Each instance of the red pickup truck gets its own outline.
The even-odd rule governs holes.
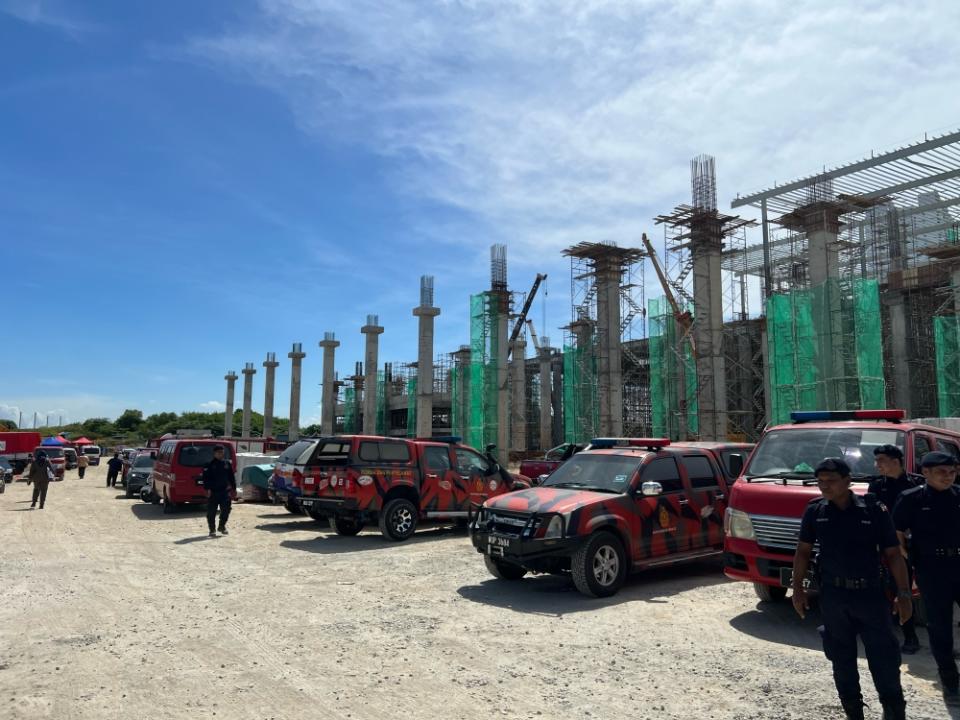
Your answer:
[[[536,483],[543,477],[551,474],[572,456],[584,449],[587,445],[570,443],[565,443],[546,452],[543,458],[531,459],[522,461],[519,470],[520,474],[531,479]]]

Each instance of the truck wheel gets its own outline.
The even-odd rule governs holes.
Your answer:
[[[285,509],[290,513],[298,515],[303,514],[302,510],[295,500],[291,499],[285,502],[284,505]]]
[[[404,541],[413,535],[418,521],[418,510],[412,502],[404,498],[397,498],[389,502],[379,515],[379,527],[381,532],[386,539],[396,541]]]
[[[571,569],[575,586],[581,593],[593,597],[605,597],[614,595],[624,583],[627,572],[626,555],[622,543],[616,535],[606,531],[600,531],[591,536],[575,553],[571,560]]]
[[[753,587],[756,595],[763,602],[781,602],[786,598],[787,592],[787,588],[769,585],[761,583],[753,583]]]
[[[339,516],[335,518],[334,527],[337,534],[343,536],[355,536],[363,529],[364,523],[354,518],[342,517]]]
[[[527,572],[525,568],[516,564],[498,560],[492,558],[488,555],[484,554],[484,561],[488,570],[495,578],[512,581],[519,580],[525,576]]]

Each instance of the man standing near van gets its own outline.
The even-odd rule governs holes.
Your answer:
[[[123,462],[120,458],[120,454],[115,452],[112,458],[108,462],[107,487],[111,487],[116,485],[117,478],[123,466]]]
[[[220,512],[220,516],[218,530],[223,535],[229,534],[226,527],[231,508],[231,501],[236,495],[236,482],[233,468],[231,462],[224,459],[224,449],[222,445],[215,445],[214,450],[214,459],[205,466],[202,475],[202,481],[208,499],[207,506],[207,518],[210,537],[216,537],[215,524],[218,507]]]
[[[85,472],[89,464],[89,460],[84,453],[80,452],[77,459],[78,465],[78,476],[81,480],[84,478]]]

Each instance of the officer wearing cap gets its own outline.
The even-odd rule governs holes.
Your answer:
[[[850,466],[841,458],[827,458],[816,467],[815,474],[822,497],[811,501],[803,516],[793,570],[793,605],[800,616],[804,617],[809,606],[804,585],[814,545],[819,542],[818,564],[822,614],[824,621],[823,643],[825,653],[832,663],[835,683],[846,717],[855,720],[864,720],[863,702],[857,666],[857,636],[862,640],[873,680],[883,707],[883,720],[905,719],[905,702],[900,679],[900,650],[890,619],[890,607],[882,586],[880,556],[884,557],[898,586],[896,606],[902,624],[912,616],[912,602],[905,565],[891,518],[885,506],[873,496],[859,497],[851,491]]]
[[[218,507],[220,512],[219,524],[218,529],[223,536],[228,534],[226,525],[231,509],[231,500],[236,497],[236,483],[234,471],[230,461],[224,459],[224,446],[216,445],[213,452],[214,457],[205,467],[202,474],[202,481],[208,499],[207,504],[207,520],[210,537],[216,537],[215,524]]]
[[[874,449],[875,465],[879,473],[871,478],[867,491],[875,496],[892,512],[903,492],[923,484],[924,477],[906,472],[903,463],[903,452],[897,445],[885,444]],[[903,654],[913,655],[919,648],[919,639],[916,632],[914,618],[912,617],[902,625],[904,640],[901,650]],[[888,590],[896,592],[895,581],[890,573],[885,573],[885,580]],[[912,587],[913,581],[912,566],[907,559],[908,587]]]
[[[920,467],[926,484],[902,493],[894,512],[894,523],[903,546],[910,537],[910,553],[927,616],[927,627],[931,650],[938,667],[945,702],[952,706],[960,706],[960,676],[953,654],[953,604],[960,600],[960,488],[954,484],[957,476],[957,459],[947,453],[931,452],[923,456]]]

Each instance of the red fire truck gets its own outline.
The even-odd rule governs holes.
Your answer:
[[[903,410],[868,410],[864,411],[807,411],[791,413],[792,423],[770,428],[764,433],[739,479],[732,488],[725,518],[724,572],[730,579],[752,582],[757,595],[763,602],[784,600],[792,579],[792,563],[798,540],[801,517],[809,501],[820,496],[813,470],[825,457],[843,457],[851,467],[855,492],[862,494],[868,489],[866,482],[875,471],[873,450],[880,445],[891,444],[903,449],[905,469],[918,472],[922,455],[934,450],[951,453],[960,459],[960,433],[926,425],[906,422]]]

